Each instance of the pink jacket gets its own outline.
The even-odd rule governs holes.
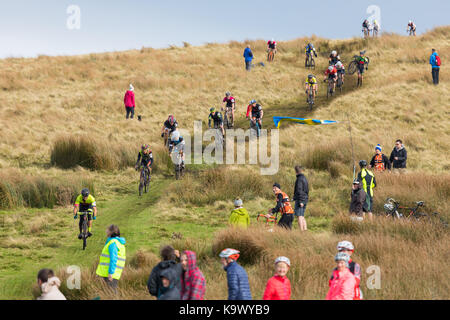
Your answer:
[[[130,91],[128,90],[125,95],[124,98],[125,107],[135,107],[135,96],[133,91]]]
[[[330,287],[327,295],[325,300],[354,300],[355,295],[356,278],[347,267],[344,271],[340,272],[336,270],[333,271],[333,279],[329,282]]]
[[[291,287],[290,280],[285,276],[283,277],[276,275],[268,280],[263,297],[263,300],[290,300],[291,294]]]

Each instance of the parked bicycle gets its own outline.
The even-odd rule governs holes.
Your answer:
[[[445,227],[448,227],[448,223],[441,217],[440,217],[439,213],[435,212],[431,215],[423,212],[421,208],[425,207],[425,202],[421,201],[416,202],[414,207],[401,206],[399,202],[392,198],[387,198],[384,207],[386,217],[391,217],[395,219],[399,219],[418,220],[431,222],[433,223],[439,221],[440,224]]]

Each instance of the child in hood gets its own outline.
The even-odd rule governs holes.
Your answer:
[[[229,225],[234,226],[246,228],[249,226],[250,222],[249,214],[247,210],[243,207],[243,203],[241,199],[237,198],[234,202],[235,209],[231,212],[231,214],[229,218]]]
[[[203,274],[200,270],[196,264],[196,256],[195,252],[191,251],[185,251],[180,255],[180,260],[183,270],[181,278],[181,300],[203,300],[205,295],[206,287],[206,282]]]
[[[61,284],[59,278],[55,277],[53,270],[49,269],[43,269],[38,272],[37,280],[39,287],[42,293],[42,295],[36,299],[39,300],[66,300],[65,296],[59,291],[60,284]]]

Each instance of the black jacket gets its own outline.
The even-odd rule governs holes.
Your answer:
[[[170,282],[169,287],[163,287],[162,285],[160,290],[161,294],[158,298],[158,300],[181,300],[181,294],[180,290],[176,285],[177,280],[179,283],[179,275],[177,274],[177,270],[174,268],[169,267],[162,270],[160,274],[160,277],[164,277],[168,279]]]
[[[177,264],[173,259],[168,261],[163,261],[156,265],[151,272],[147,284],[148,290],[150,294],[159,298],[162,293],[161,291],[162,287],[162,283],[160,278],[162,270],[169,269],[173,269],[176,275],[174,282],[174,285],[181,291],[181,279],[182,269],[181,264]]]
[[[406,168],[407,154],[407,152],[403,145],[399,151],[395,146],[394,148],[392,152],[391,151],[390,159],[389,159],[392,164],[393,168]],[[398,160],[394,160],[394,157],[398,157]]]
[[[297,175],[297,176],[294,189],[294,193],[293,200],[296,200],[297,202],[306,204],[308,202],[309,194],[309,187],[308,182],[305,176],[301,173]]]
[[[363,212],[363,208],[366,200],[366,194],[362,188],[360,188],[356,190],[352,190],[351,195],[351,200],[350,207],[349,209],[350,213],[358,213],[358,214]]]

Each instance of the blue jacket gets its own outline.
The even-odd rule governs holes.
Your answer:
[[[118,255],[118,249],[116,243],[114,243],[114,242],[110,244],[108,248],[110,257],[110,262],[109,269],[108,273],[112,275],[113,274],[114,274],[116,268]],[[124,238],[122,237],[115,237],[121,244],[125,245],[126,242]],[[112,239],[114,238],[108,238],[106,241],[105,245]]]
[[[252,300],[248,278],[247,274],[243,267],[236,263],[237,262],[232,262],[224,268],[227,273],[228,291],[228,300]]]
[[[246,48],[244,51],[244,52],[243,56],[245,57],[245,61],[248,62],[248,61],[252,61],[253,57],[253,56],[252,52],[250,48]]]
[[[435,52],[431,54],[429,63],[432,65],[432,68],[440,68],[440,66],[437,66],[436,63],[436,56],[438,56],[437,52]]]

